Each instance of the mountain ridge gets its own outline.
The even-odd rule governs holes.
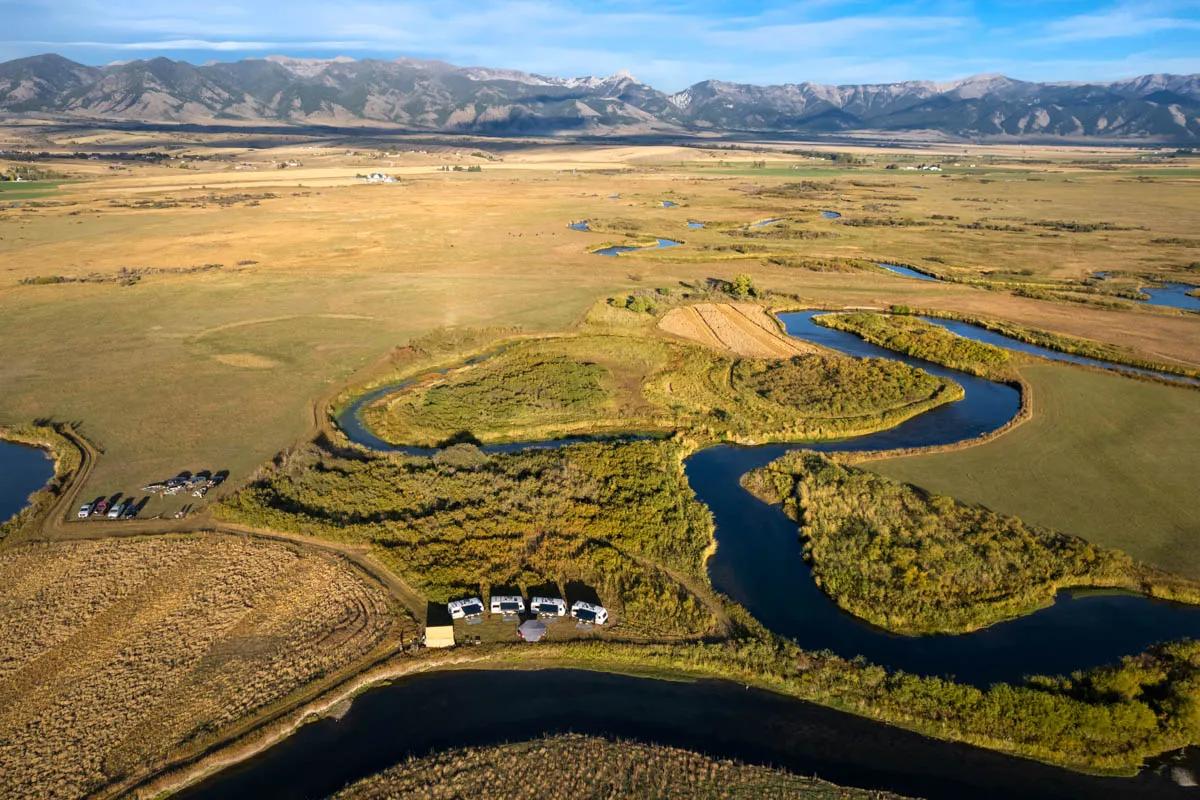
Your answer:
[[[1141,140],[1186,144],[1200,142],[1200,75],[1147,74],[1112,82],[1030,82],[995,74],[974,75],[958,80],[829,85],[811,82],[759,85],[709,79],[667,94],[622,71],[609,76],[557,77],[500,68],[455,66],[446,62],[414,59],[297,58],[283,55],[197,65],[160,57],[93,67],[50,53],[0,63],[0,114],[46,114],[154,122],[228,121],[310,123],[386,123],[420,130],[507,134],[744,132],[790,134],[932,131],[950,138],[972,140],[1072,139]]]

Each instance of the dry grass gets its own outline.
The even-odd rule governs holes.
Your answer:
[[[208,159],[187,170],[138,164],[113,172],[93,161],[55,161],[54,168],[79,179],[21,207],[0,209],[0,422],[51,417],[82,422],[82,431],[104,451],[87,492],[128,490],[186,469],[231,469],[231,486],[307,432],[312,399],[387,352],[434,329],[499,326],[529,333],[569,329],[601,295],[751,273],[757,286],[816,304],[883,306],[894,303],[983,315],[1053,332],[1124,344],[1147,356],[1195,364],[1200,355],[1200,328],[1193,319],[1043,301],[956,285],[916,281],[874,271],[822,272],[790,266],[828,259],[892,259],[965,276],[1033,269],[1038,279],[1074,280],[1095,269],[1172,269],[1200,258],[1188,243],[1198,225],[1195,178],[1133,176],[1072,163],[1101,157],[1089,150],[1056,151],[1048,165],[1012,162],[1017,150],[998,148],[971,151],[990,172],[962,170],[936,175],[881,170],[885,154],[871,167],[724,171],[754,155],[694,148],[506,146],[481,174],[437,173],[438,164],[470,163],[470,151],[489,143],[449,144],[385,157],[374,142],[355,155],[338,146],[282,145],[268,133],[43,132],[0,127],[0,136],[37,150],[99,145],[158,146],[183,143]],[[684,241],[681,247],[609,259],[587,253],[606,235],[567,230],[568,220],[632,219],[643,231]],[[725,231],[773,215],[828,237],[742,240]],[[123,268],[154,270],[133,286],[111,283],[19,285],[19,281],[60,275],[115,274]],[[1075,233],[1035,227],[1006,217],[1111,222],[1123,229]],[[847,220],[887,216],[919,220],[917,227],[855,226],[819,219],[820,208],[840,210]],[[795,196],[758,191],[809,178],[831,190]],[[406,175],[401,185],[365,186],[352,176],[377,169]],[[961,228],[982,220],[1026,227],[1024,232]],[[252,183],[273,198],[229,204]],[[720,247],[765,247],[731,262]],[[270,161],[299,157],[303,169],[273,170]],[[209,263],[223,267],[201,272],[165,272]],[[667,191],[686,208],[660,208]],[[255,162],[259,171],[235,171],[237,161]],[[688,217],[705,221],[706,229],[687,229]]]
[[[365,658],[393,634],[395,624],[387,594],[337,558],[281,544],[213,534],[202,537],[175,537],[40,544],[11,549],[0,554],[0,631],[0,796],[7,798],[72,798],[149,769],[180,745],[201,745],[223,729],[280,700],[306,684]]]
[[[680,748],[610,740],[573,733],[520,743],[457,750],[408,761],[356,783],[336,795],[336,800],[389,800],[402,797],[417,800],[449,800],[460,797],[481,800],[555,800],[568,797],[577,800],[613,800],[623,798],[694,800],[767,800],[788,798],[814,800],[859,800],[893,798],[898,796],[883,792],[843,788],[815,779],[798,776],[781,770],[716,759]]]
[[[728,351],[741,356],[764,358],[785,358],[800,354],[816,352],[815,348],[783,334],[761,306],[748,303],[702,303],[698,305],[675,308],[668,312],[659,323],[659,328],[666,332],[716,349]]]

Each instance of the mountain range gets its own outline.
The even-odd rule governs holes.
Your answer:
[[[806,82],[764,86],[707,80],[675,93],[664,93],[623,72],[606,77],[558,78],[510,70],[455,66],[443,62],[408,59],[303,59],[281,56],[199,65],[160,57],[98,67],[83,65],[52,53],[0,63],[0,115],[46,115],[157,122],[235,122],[357,125],[384,124],[419,130],[505,134],[563,134],[612,135],[716,132],[797,134],[933,132],[949,138],[972,140],[1139,140],[1186,144],[1200,142],[1200,75],[1155,74],[1105,83],[1035,83],[989,74],[943,83],[923,81],[834,86]]]

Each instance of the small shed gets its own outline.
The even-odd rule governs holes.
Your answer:
[[[425,628],[425,645],[430,648],[441,648],[452,647],[456,645],[454,629],[453,625],[432,625]]]
[[[526,642],[536,642],[545,636],[548,627],[543,623],[537,620],[527,620],[518,627],[518,636]]]

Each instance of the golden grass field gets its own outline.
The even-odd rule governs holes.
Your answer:
[[[1199,181],[1167,166],[1153,169],[1099,163],[1114,157],[1086,152],[1025,153],[970,154],[993,165],[938,175],[881,169],[887,153],[872,167],[846,168],[793,158],[753,171],[746,156],[693,148],[541,146],[494,148],[496,161],[471,157],[479,142],[387,157],[339,147],[288,146],[260,151],[225,146],[216,135],[197,135],[188,152],[227,159],[190,161],[188,169],[143,165],[114,170],[93,162],[54,162],[53,168],[77,180],[19,208],[0,201],[0,421],[43,417],[76,421],[105,452],[88,489],[125,491],[185,469],[231,469],[234,483],[303,434],[311,419],[312,400],[391,349],[435,328],[515,326],[527,332],[563,330],[579,320],[598,296],[621,290],[751,272],[759,285],[814,303],[876,306],[899,303],[990,315],[1035,327],[1127,345],[1150,358],[1200,363],[1200,324],[1169,312],[1127,311],[1016,297],[1006,292],[910,280],[869,270],[823,272],[784,265],[802,259],[875,257],[974,272],[1027,269],[1044,278],[1080,277],[1094,269],[1174,269],[1195,261]],[[587,249],[613,235],[568,230],[569,220],[629,220],[643,232],[681,239],[684,246],[611,258],[590,255]],[[934,213],[970,220],[1008,216],[1110,223],[1134,229],[1080,233],[965,230],[930,218]],[[821,238],[761,239],[730,235],[729,227],[782,214]],[[18,285],[19,280],[54,275],[115,277],[121,268],[157,268],[130,287],[116,282]],[[911,227],[853,227],[819,219],[826,206],[852,217],[906,216],[922,223]],[[403,177],[396,185],[362,186],[353,175],[381,168]],[[799,181],[815,182],[819,189],[781,197],[762,190]],[[441,163],[483,163],[483,173],[436,173]],[[722,248],[761,247],[781,263]],[[276,170],[270,161],[298,157],[303,167]],[[659,201],[668,195],[682,205],[664,210]],[[687,219],[704,220],[710,227],[691,231]],[[207,272],[172,271],[221,263]],[[124,134],[97,135],[110,145]],[[1186,243],[1150,246],[1155,238]],[[236,170],[242,160],[259,168]]]
[[[1200,514],[1195,484],[1200,471],[1200,396],[1196,391],[1059,365],[1041,364],[1021,367],[1021,373],[1033,388],[1034,417],[1004,436],[982,445],[950,452],[871,462],[867,466],[888,476],[1021,518],[1032,524],[1049,525],[1109,547],[1118,548],[1148,563],[1195,578],[1200,577]]]
[[[75,798],[119,781],[147,774],[169,754],[202,748],[239,722],[284,701],[308,684],[369,660],[395,639],[398,623],[388,593],[339,559],[287,545],[246,538],[209,535],[25,545],[0,551],[0,630],[0,795],[9,798]]]

